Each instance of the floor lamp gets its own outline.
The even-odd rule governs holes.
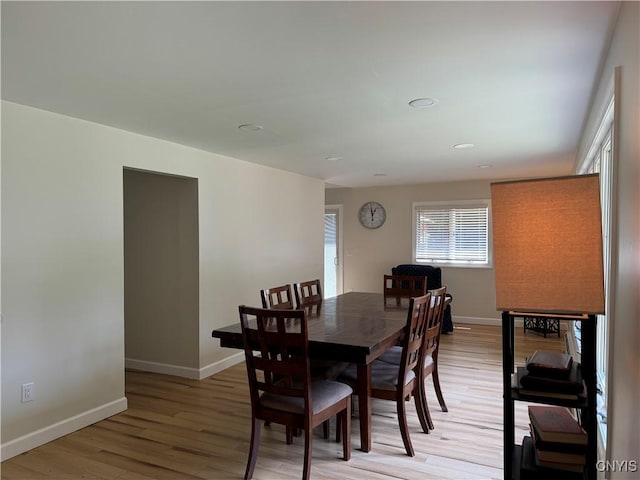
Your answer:
[[[502,311],[503,335],[503,368],[505,372],[513,372],[513,313],[522,312],[562,315],[582,321],[582,369],[587,391],[587,406],[584,410],[583,426],[590,436],[585,471],[587,479],[595,479],[595,464],[597,454],[595,404],[595,331],[596,314],[604,313],[604,286],[601,217],[598,174],[495,183],[491,184],[493,244],[496,296],[496,308]],[[515,460],[512,448],[514,441],[513,414],[510,382],[505,377],[504,385],[505,397],[504,407],[505,433],[504,465],[506,478],[511,478]]]

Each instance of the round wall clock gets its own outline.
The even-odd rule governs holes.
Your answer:
[[[360,208],[359,215],[360,223],[365,227],[371,229],[376,229],[383,225],[386,219],[386,212],[383,206],[377,202],[372,201],[366,203]]]

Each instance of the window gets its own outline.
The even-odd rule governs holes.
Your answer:
[[[440,203],[442,202],[414,203],[413,210],[414,243],[413,247],[414,259],[415,263],[434,263],[447,264],[453,266],[489,266],[489,226],[490,200],[481,201],[457,202]]]
[[[596,363],[598,387],[598,417],[604,442],[606,443],[606,421],[607,387],[606,373],[608,369],[608,336],[611,300],[612,296],[611,285],[611,247],[613,175],[613,137],[614,99],[612,96],[591,146],[578,172],[582,174],[598,173],[600,178],[600,195],[602,216],[603,260],[605,283],[605,302],[607,310],[604,315],[598,315],[597,322],[596,345]],[[580,338],[579,325],[576,321],[576,339]],[[579,340],[576,346],[579,350],[580,345]]]

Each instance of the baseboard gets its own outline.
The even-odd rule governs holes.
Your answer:
[[[471,324],[482,325],[501,326],[501,318],[490,318],[476,317],[456,316],[452,316],[452,320],[455,328],[456,324]]]
[[[130,369],[139,370],[147,372],[164,374],[199,380],[200,378],[199,369],[194,367],[187,367],[176,365],[162,363],[142,360],[127,358],[125,358],[125,368]]]
[[[236,353],[220,361],[215,362],[200,369],[200,379],[206,378],[222,371],[241,362],[245,359],[243,350],[238,353]]]
[[[213,363],[201,368],[187,367],[127,358],[125,360],[125,368],[170,375],[197,380],[201,380],[215,374],[244,360],[244,352],[240,352],[224,359]]]
[[[482,325],[501,326],[502,322],[501,318],[492,318],[474,317],[456,316],[452,316],[453,323],[455,329],[456,324],[473,324]],[[523,323],[524,323],[522,318],[515,318],[514,321],[514,327],[523,327]],[[560,331],[562,332],[567,330],[567,321],[560,321]]]
[[[117,414],[127,409],[127,400],[125,396],[119,399],[82,413],[56,423],[0,445],[0,461],[6,460],[56,439]]]

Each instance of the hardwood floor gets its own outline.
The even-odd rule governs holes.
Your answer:
[[[1,478],[8,480],[71,479],[173,480],[182,479],[238,479],[244,476],[250,429],[250,408],[244,363],[239,364],[202,381],[196,381],[164,375],[132,371],[126,371],[126,394],[129,406],[127,411],[1,463]],[[459,324],[453,334],[443,335],[440,352],[440,378],[449,413],[441,412],[434,393],[429,391],[430,410],[436,429],[428,435],[422,434],[412,401],[408,407],[408,419],[416,455],[413,459],[405,454],[397,422],[394,402],[373,400],[373,450],[367,454],[359,450],[358,422],[353,422],[351,461],[341,461],[341,445],[331,440],[323,440],[320,428],[314,435],[311,475],[314,479],[374,480],[391,479],[423,480],[440,479],[502,479],[502,433],[501,332],[499,327]],[[302,473],[303,437],[296,438],[293,445],[285,445],[284,429],[277,425],[263,427],[258,460],[253,479],[299,479]],[[564,350],[563,338],[543,336],[516,328],[516,364],[522,364],[525,357],[537,349]],[[516,441],[528,432],[526,403],[516,402]]]

